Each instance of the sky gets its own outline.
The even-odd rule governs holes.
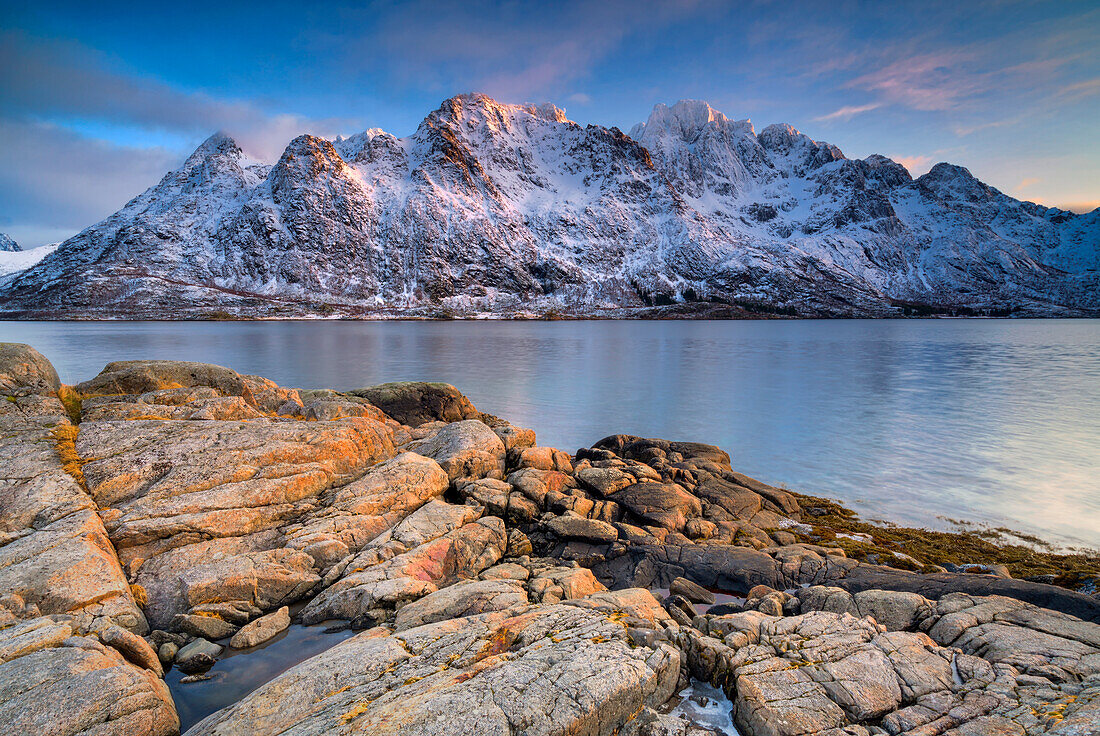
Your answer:
[[[1083,212],[1100,206],[1100,5],[1095,0],[1052,2],[972,0],[945,2],[713,2],[708,0],[560,2],[413,2],[317,3],[314,8],[273,0],[263,3],[31,3],[0,0],[0,229],[28,247],[64,239],[115,211],[179,164],[207,135],[223,129],[257,158],[274,161],[293,136],[307,132],[328,137],[378,126],[398,136],[412,134],[423,117],[451,95],[477,90],[504,102],[555,102],[574,120],[626,129],[647,118],[654,104],[701,98],[733,119],[751,118],[758,130],[771,123],[786,122],[814,138],[836,144],[851,158],[881,152],[921,175],[939,161],[955,162],[1011,196]]]

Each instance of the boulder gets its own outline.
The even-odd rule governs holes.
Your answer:
[[[179,646],[175,643],[171,641],[166,641],[159,646],[157,652],[159,660],[165,665],[170,664],[173,662],[179,650]]]
[[[507,580],[478,580],[474,581],[462,581],[437,591],[404,606],[398,611],[394,623],[395,632],[452,618],[460,618],[493,611],[497,611],[528,603],[528,597],[522,582]]]
[[[536,435],[532,429],[519,427],[506,423],[498,424],[494,423],[491,428],[500,438],[510,456],[535,445],[536,441]]]
[[[576,516],[563,516],[552,517],[544,524],[554,535],[561,539],[576,539],[598,543],[605,543],[614,542],[618,537],[618,532],[614,525],[604,521]]]
[[[444,383],[416,382],[393,382],[350,391],[350,395],[362,397],[402,424],[414,427],[432,421],[457,422],[468,419],[480,419],[481,415],[469,400],[454,386]]]
[[[683,459],[696,459],[709,461],[726,469],[730,467],[730,456],[718,447],[695,442],[672,442],[660,439],[650,439],[629,435],[613,435],[600,440],[592,448],[608,450],[623,458],[636,459],[645,462],[654,455],[654,450],[666,457],[671,453],[676,453]]]
[[[1100,676],[1100,626],[1007,598],[954,594],[937,601],[921,601],[913,618],[924,631],[888,631],[873,618],[819,610],[797,616],[777,617],[754,611],[694,619],[708,634],[684,627],[677,637],[695,676],[730,681],[738,727],[744,732],[777,736],[854,733],[869,722],[878,722],[890,733],[1041,734],[1059,720],[1050,714],[1089,713],[1091,695],[1079,686]],[[813,587],[800,591],[802,606],[853,607],[855,603],[844,590]],[[785,594],[771,590],[757,600]]]
[[[179,732],[179,721],[167,686],[154,670],[132,664],[116,646],[106,646],[93,636],[73,630],[69,622],[38,618],[0,629],[0,723],[5,733],[75,735],[80,734],[173,736]],[[116,638],[116,642],[132,654],[136,651]]]
[[[977,596],[1006,596],[1037,606],[1057,611],[1088,621],[1100,623],[1100,598],[1050,584],[967,573],[947,573],[916,574],[880,565],[861,564],[852,566],[845,574],[837,576],[831,584],[854,593],[866,590],[892,590],[913,592],[933,601],[955,593]]]
[[[335,618],[357,620],[380,608],[392,608],[434,592],[442,586],[462,578],[472,578],[498,561],[502,557],[507,544],[507,534],[503,523],[498,517],[487,517],[464,525],[436,539],[426,542],[388,560],[363,568],[349,566],[344,575],[312,600],[301,613],[302,623],[309,624]]]
[[[273,415],[291,405],[299,412],[301,401],[297,391],[283,388],[266,378],[239,374],[231,369],[216,365],[185,361],[157,360],[111,362],[95,377],[76,386],[77,390],[87,398],[105,397],[109,403],[134,404],[160,404],[194,410],[198,402],[207,401],[212,413],[187,415],[176,413],[172,418],[228,419],[225,410],[218,408],[217,398],[239,397],[243,403],[264,415]],[[231,418],[247,418],[246,414],[240,413]],[[176,401],[180,396],[190,397],[184,402]],[[124,418],[123,412],[112,418]],[[192,407],[184,407],[183,403],[191,403]],[[201,389],[194,393],[187,389]]]
[[[309,552],[308,548],[321,542],[339,542],[345,550],[342,556],[355,552],[431,500],[440,497],[448,487],[449,479],[446,472],[433,460],[412,452],[405,452],[370,468],[359,478],[343,485],[338,485],[322,493],[319,507],[306,513],[301,521],[284,527],[288,546]],[[329,547],[313,547],[314,553],[323,550],[326,557],[324,567],[328,567],[329,558],[336,556]]]
[[[394,557],[452,532],[465,525],[475,521],[482,516],[481,509],[468,505],[454,505],[438,499],[434,499],[418,509],[389,530],[375,538],[357,554],[334,568],[326,577],[325,585],[331,584],[333,573],[343,574],[347,571],[360,570],[389,561]]]
[[[587,467],[577,471],[576,476],[580,482],[602,496],[609,496],[637,482],[637,478],[624,470],[614,467]]]
[[[213,640],[229,637],[239,630],[237,626],[218,617],[207,615],[197,615],[177,614],[173,621],[173,628],[195,636]]]
[[[103,643],[116,649],[129,661],[138,666],[151,671],[159,677],[163,677],[163,670],[159,657],[149,644],[141,637],[116,625],[108,625],[98,632],[98,637]]]
[[[176,651],[175,663],[183,672],[190,673],[207,670],[211,667],[225,648],[203,638],[198,638]]]
[[[524,581],[528,579],[531,574],[529,569],[519,564],[508,562],[504,562],[493,566],[483,571],[479,576],[481,580],[509,580]]]
[[[242,601],[260,610],[268,610],[297,601],[312,591],[321,578],[313,569],[313,559],[305,553],[283,548],[228,556],[205,563],[192,564],[177,578],[180,595],[187,608],[216,603],[238,603]],[[210,632],[214,638],[222,638],[235,632],[236,628],[218,626],[216,630]],[[193,616],[189,619],[206,618],[210,616]]]
[[[694,603],[708,604],[714,604],[716,600],[715,594],[703,587],[683,577],[676,577],[669,585],[669,590],[670,594],[679,595]]]
[[[203,386],[215,389],[222,395],[240,396],[244,391],[245,383],[237,372],[225,367],[197,362],[164,360],[133,360],[110,362],[97,376],[76,386],[77,390],[86,395],[103,394],[142,394],[163,389],[171,389]]]
[[[702,507],[699,499],[685,490],[682,486],[674,483],[641,482],[627,487],[609,496],[615,502],[635,515],[646,523],[679,532],[683,530],[688,518],[699,516],[702,512]]]
[[[505,448],[499,437],[484,422],[475,419],[455,422],[447,425],[410,448],[416,452],[437,461],[452,481],[462,478],[503,478],[505,466]]]
[[[735,717],[740,728],[751,733],[784,736],[819,733],[883,716],[899,708],[903,696],[898,669],[921,694],[951,687],[950,658],[933,655],[929,661],[921,649],[916,665],[910,656],[914,652],[903,647],[903,641],[879,639],[881,630],[869,620],[821,612],[790,618],[765,617],[759,624],[759,642],[739,649],[733,663]]]
[[[0,343],[0,394],[55,394],[61,386],[57,372],[49,361],[33,347],[20,343]]]
[[[289,627],[290,623],[289,609],[284,606],[272,613],[268,614],[245,625],[230,639],[230,646],[240,649],[257,646],[271,639]]]
[[[524,468],[511,473],[507,478],[507,482],[541,509],[546,509],[549,505],[550,499],[563,497],[575,489],[577,484],[573,477],[558,471],[546,471],[533,468]]]
[[[517,465],[521,468],[532,468],[570,473],[573,469],[571,457],[563,451],[549,447],[538,447],[532,446],[519,451]]]
[[[364,400],[335,396],[337,397],[327,397],[309,402],[303,406],[300,414],[307,419],[321,421],[329,421],[349,417],[363,417],[385,422],[386,416],[383,412]]]
[[[589,569],[581,567],[555,566],[539,570],[529,579],[527,587],[532,597],[542,603],[556,603],[562,601],[583,598],[597,592],[605,591],[606,587],[600,583]]]
[[[86,397],[82,402],[82,422],[118,420],[147,419],[225,420],[249,420],[265,417],[262,412],[239,396],[220,396],[216,390],[208,387],[194,387],[160,390],[138,395],[107,395]]]
[[[898,631],[913,630],[930,615],[932,608],[928,600],[918,594],[899,591],[887,591],[870,590],[857,593],[852,598],[860,616],[871,616],[889,631]]]

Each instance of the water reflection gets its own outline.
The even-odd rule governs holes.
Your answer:
[[[1100,543],[1100,321],[941,320],[905,321],[442,323],[269,322],[261,323],[0,323],[0,339],[33,343],[52,360],[68,383],[91,377],[109,360],[158,357],[216,362],[294,386],[350,388],[391,380],[430,379],[456,383],[480,408],[536,429],[541,442],[572,450],[616,431],[716,443],[731,453],[736,468],[770,482],[843,499],[871,516],[903,522],[943,526],[942,516],[1007,525],[1069,543]]]
[[[258,647],[242,650],[228,649],[206,674],[211,678],[197,682],[181,683],[184,674],[174,667],[164,675],[181,719],[181,733],[212,713],[240,700],[246,695],[296,664],[324,651],[355,634],[349,629],[328,632],[326,625],[306,626],[294,624],[275,638]]]

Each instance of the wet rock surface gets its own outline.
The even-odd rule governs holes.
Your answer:
[[[390,384],[354,392],[300,391],[217,366],[171,361],[117,362],[75,389],[59,385],[47,361],[25,345],[0,348],[0,445],[7,462],[0,490],[0,721],[23,733],[174,734],[180,729],[164,670],[176,689],[218,680],[218,662],[252,657],[299,625],[319,623],[360,632],[280,673],[279,667],[187,731],[194,734],[713,734],[715,722],[734,722],[744,736],[1088,734],[1100,718],[1100,599],[1079,590],[1009,577],[994,562],[949,573],[865,535],[874,552],[857,560],[821,528],[816,506],[734,471],[724,450],[706,445],[615,435],[572,454],[538,445],[532,432],[482,413],[448,384]],[[695,722],[671,705],[690,683],[722,689],[726,720]]]

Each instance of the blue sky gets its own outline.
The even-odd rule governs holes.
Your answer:
[[[1100,4],[1092,2],[713,2],[694,0],[675,2],[383,2],[303,7],[275,0],[261,4],[209,3],[12,3],[0,0],[0,228],[28,246],[64,238],[109,214],[157,180],[214,130],[227,130],[252,154],[273,160],[294,135],[305,132],[331,136],[377,127],[405,136],[445,98],[464,91],[482,91],[504,102],[556,102],[576,121],[628,128],[647,117],[654,103],[703,98],[732,118],[751,118],[758,128],[783,121],[858,158],[879,152],[901,161],[918,175],[943,159],[969,167],[976,176],[1016,197],[1081,210],[1100,206]]]

